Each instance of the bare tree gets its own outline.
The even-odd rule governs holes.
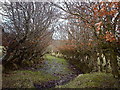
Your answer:
[[[79,41],[83,43],[84,43],[81,50],[80,48],[78,48],[80,53],[81,51],[83,55],[77,54],[81,56],[80,57],[85,56],[84,61],[86,57],[87,56],[83,53],[90,53],[89,56],[92,56],[92,60],[91,58],[90,63],[92,62],[96,67],[96,65],[99,66],[96,62],[98,60],[98,56],[100,60],[100,66],[101,70],[100,70],[101,72],[103,68],[104,70],[104,67],[108,67],[107,63],[110,61],[111,69],[112,67],[112,72],[114,76],[119,77],[120,75],[118,71],[118,60],[120,59],[116,58],[119,56],[119,27],[120,25],[118,24],[119,22],[119,18],[118,18],[120,15],[119,9],[119,4],[120,2],[63,2],[63,6],[62,6],[58,4],[52,4],[66,12],[65,15],[67,15],[66,19],[70,20],[69,22],[74,24],[80,28],[74,28],[71,23],[71,28],[69,29],[71,33],[70,34],[70,39],[72,36],[72,39],[76,39],[77,43]],[[89,46],[88,48],[87,44],[89,43],[89,40],[93,40],[92,48]],[[106,65],[103,66],[103,55],[106,59]],[[89,60],[87,63],[89,64]],[[78,21],[77,23],[75,22]],[[76,25],[77,24],[79,25]]]
[[[4,28],[3,37],[3,45],[6,49],[6,54],[3,59],[3,66],[6,68],[14,64],[21,66],[21,65],[24,60],[29,60],[27,61],[38,59],[43,55],[46,48],[50,43],[52,38],[52,36],[54,29],[53,29],[51,24],[56,21],[56,12],[57,12],[55,8],[51,7],[51,4],[47,2],[5,2],[2,7],[3,11],[3,13],[1,13],[4,18],[3,23]]]

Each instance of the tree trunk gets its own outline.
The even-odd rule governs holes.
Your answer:
[[[110,59],[110,63],[112,70],[112,74],[115,75],[113,76],[117,78],[120,77],[120,75],[118,71],[118,67],[117,58],[116,52],[115,54],[114,50],[111,50],[111,54],[109,54]]]
[[[102,67],[103,62],[102,53],[100,51],[99,55],[100,63],[100,71],[103,72],[103,65]]]

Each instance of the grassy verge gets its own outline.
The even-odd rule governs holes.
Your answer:
[[[68,63],[63,59],[54,57],[49,55],[50,54],[48,54],[44,56],[45,61],[47,61],[47,65],[44,66],[43,64],[42,68],[47,66],[47,70],[46,68],[45,71],[39,71],[23,70],[19,70],[11,72],[7,74],[3,74],[2,76],[3,82],[3,88],[34,88],[34,87],[33,83],[40,84],[44,82],[46,82],[52,80],[57,80],[61,78],[58,76],[51,75],[54,73],[60,73],[64,74],[63,72],[65,71],[66,74],[68,70],[66,69],[68,69],[67,66]],[[39,66],[38,64],[37,68]],[[59,71],[63,70],[62,71],[62,72]],[[47,71],[49,72],[46,72]]]
[[[48,54],[47,54],[43,57],[48,60],[52,60],[55,59],[57,61],[55,62],[67,64],[66,60],[62,58],[55,57]]]
[[[56,77],[40,71],[32,71],[28,70],[24,70],[22,71],[15,71],[9,74],[3,74],[3,78],[2,76],[3,82],[3,88],[34,88],[33,83],[41,84],[42,82],[46,82],[52,80],[59,79]]]
[[[120,88],[120,86],[118,80],[114,78],[113,77],[111,74],[99,73],[92,73],[90,74],[84,74],[80,75],[77,77],[72,81],[71,81],[67,84],[59,86],[56,86],[56,88]]]

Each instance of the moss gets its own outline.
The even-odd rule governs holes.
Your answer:
[[[100,73],[92,73],[90,74],[84,74],[80,75],[77,77],[72,81],[65,85],[57,86],[55,87],[58,88],[118,88],[119,87],[120,88],[119,84],[117,79],[113,78],[112,74]]]
[[[39,71],[34,71],[24,70],[22,71],[15,71],[9,74],[3,74],[3,78],[2,76],[3,80],[3,88],[33,88],[33,86],[34,88],[33,83],[38,83],[39,84],[43,82],[47,82],[46,81],[58,79],[58,77],[53,76],[43,72]]]

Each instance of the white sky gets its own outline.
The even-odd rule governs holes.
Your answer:
[[[71,2],[72,1],[73,2],[77,2],[77,1],[81,2],[88,1],[88,0],[35,0],[33,1],[40,2],[64,2],[62,1]],[[34,0],[1,0],[0,2],[9,1],[14,2],[19,1],[26,2],[30,2]],[[106,1],[106,0],[89,0],[89,1],[93,2],[102,1]],[[107,3],[108,1],[112,2],[110,1],[115,2],[119,2],[120,0],[107,0]]]

